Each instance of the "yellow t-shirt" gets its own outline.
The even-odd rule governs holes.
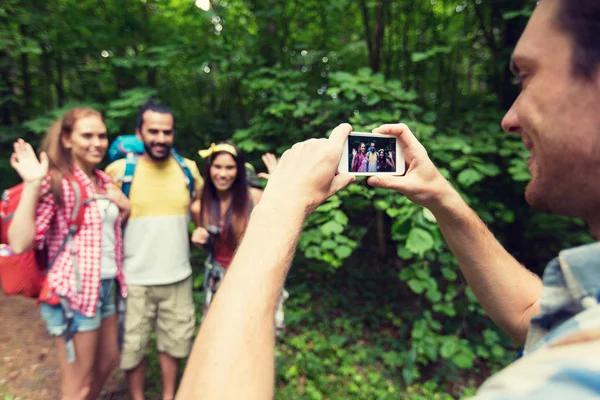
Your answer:
[[[191,200],[184,173],[178,163],[171,157],[162,163],[140,158],[137,163],[130,191],[131,212],[124,233],[124,253],[123,266],[126,282],[133,285],[163,285],[180,281],[191,275],[189,240],[188,228],[190,220],[189,208]],[[120,159],[110,164],[105,170],[119,185],[125,170],[126,160]],[[203,182],[196,163],[188,159],[184,159],[195,179],[195,193],[201,193]]]
[[[378,153],[376,152],[369,152],[369,156],[368,161],[369,163],[373,163],[377,162],[378,157]]]

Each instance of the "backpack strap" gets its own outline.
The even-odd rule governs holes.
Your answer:
[[[132,183],[138,159],[137,155],[134,153],[127,153],[126,160],[125,170],[121,180],[121,189],[125,196],[129,197]],[[195,180],[183,157],[177,153],[173,148],[171,151],[171,155],[175,160],[183,171],[185,183],[190,193],[191,199],[195,198]]]
[[[73,190],[75,198],[75,203],[71,213],[68,228],[68,232],[56,254],[47,267],[48,271],[56,261],[58,257],[64,250],[67,243],[69,244],[72,258],[72,262],[77,293],[82,293],[82,281],[78,263],[77,250],[73,239],[76,234],[82,225],[84,220],[86,205],[95,200],[88,197],[85,185],[74,177],[69,182]],[[63,335],[65,342],[68,363],[74,362],[76,357],[73,339],[74,332],[73,325],[74,314],[67,299],[59,295],[60,302],[67,325]]]
[[[47,265],[47,271],[51,268],[65,248],[68,243],[70,246],[73,265],[73,269],[75,276],[76,289],[78,293],[82,293],[82,288],[81,277],[78,265],[77,254],[77,250],[74,244],[73,239],[76,234],[83,223],[85,212],[85,206],[94,200],[88,198],[86,190],[82,183],[75,179],[69,180],[75,196],[75,203],[70,216],[67,235],[53,258]]]
[[[122,179],[121,189],[125,196],[129,198],[129,195],[134,174],[138,159],[135,153],[131,153],[127,153],[126,160],[125,170]]]
[[[195,197],[195,180],[192,174],[183,157],[177,153],[173,148],[171,152],[172,157],[175,159],[183,171],[186,185],[190,193],[190,196],[193,200]]]

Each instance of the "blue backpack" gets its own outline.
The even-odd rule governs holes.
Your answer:
[[[109,161],[112,162],[126,157],[126,165],[121,188],[124,194],[129,197],[130,190],[138,159],[138,157],[144,153],[144,146],[142,141],[135,135],[124,135],[116,138],[110,146],[108,151]],[[186,185],[190,193],[192,200],[195,196],[195,180],[183,157],[177,153],[175,149],[171,148],[171,155],[179,165],[183,171]]]

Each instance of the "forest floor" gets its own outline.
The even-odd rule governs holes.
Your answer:
[[[19,296],[6,296],[0,289],[0,400],[31,400],[60,399],[60,373],[53,340],[47,332],[35,300]],[[127,391],[123,373],[117,370],[106,384],[101,399],[106,400],[125,399]]]

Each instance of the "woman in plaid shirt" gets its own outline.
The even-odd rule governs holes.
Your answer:
[[[121,267],[122,259],[121,223],[129,212],[129,202],[120,190],[112,184],[110,177],[95,167],[101,162],[108,147],[107,131],[101,113],[89,108],[75,108],[70,110],[48,130],[44,139],[39,160],[29,144],[20,139],[14,145],[14,152],[11,157],[11,166],[18,172],[24,183],[22,196],[8,233],[10,245],[15,253],[21,253],[33,247],[46,248],[49,260],[56,259],[48,272],[48,284],[61,301],[58,305],[41,303],[41,313],[50,334],[55,336],[61,372],[61,390],[63,399],[96,399],[106,379],[119,364],[118,329],[114,292],[117,280],[121,296],[127,296]],[[83,197],[94,200],[85,203],[84,220],[79,229],[65,247],[61,247],[68,235],[71,215],[77,205],[76,196],[77,187],[86,192]]]

